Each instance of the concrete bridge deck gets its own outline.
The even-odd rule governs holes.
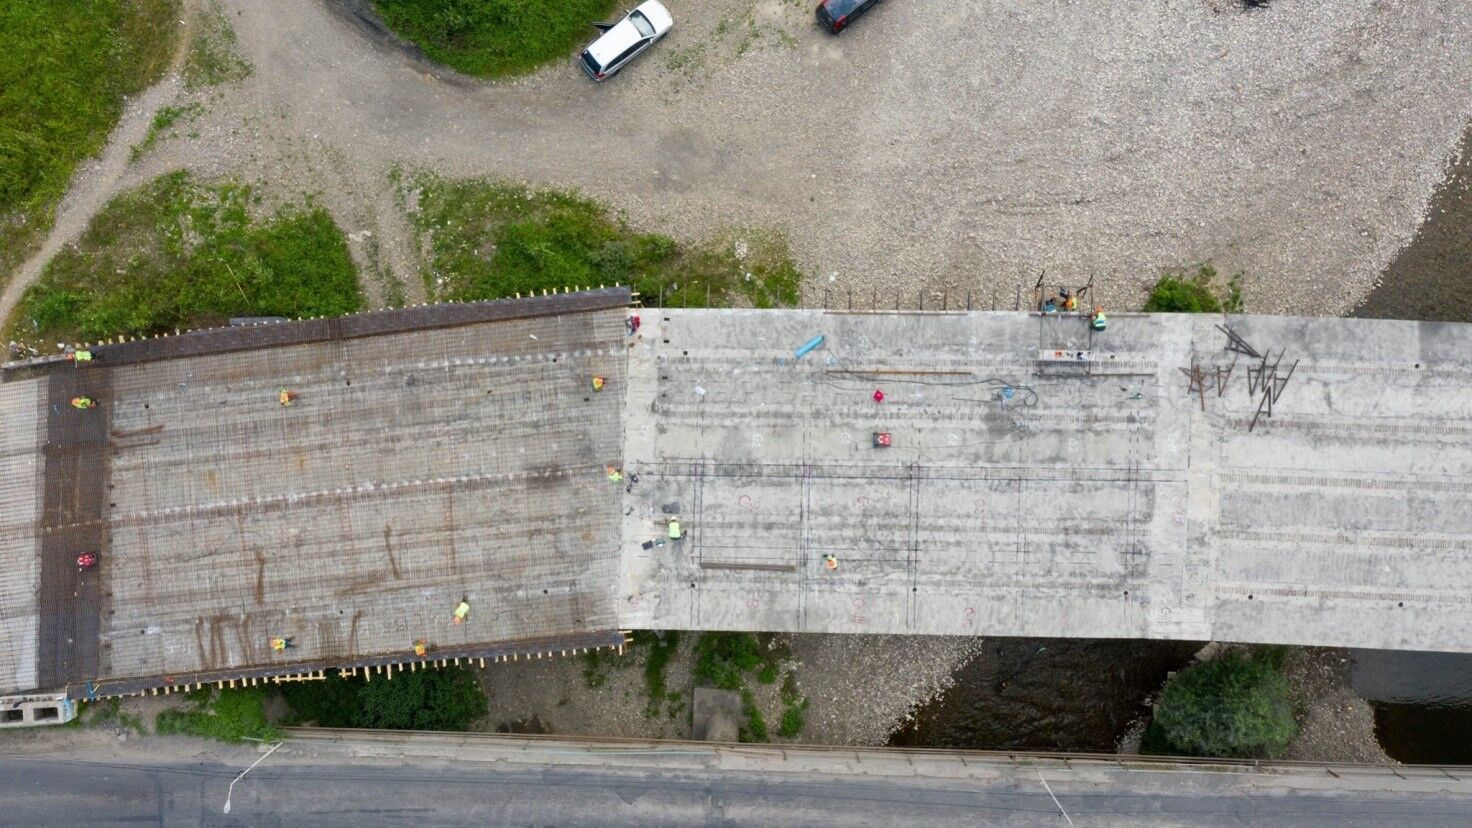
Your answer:
[[[630,627],[1219,640],[1433,650],[1472,649],[1472,325],[1233,316],[1228,324],[1241,338],[1233,351],[1223,317],[1118,315],[1104,334],[1091,334],[1082,317],[987,313],[925,315],[683,310],[649,314],[631,358],[626,457],[638,480],[626,497],[621,623]],[[685,538],[646,549],[670,513],[680,516]],[[826,343],[798,361],[793,349],[821,333]],[[892,446],[874,448],[875,431],[890,433]]]
[[[1105,334],[1090,334],[1082,317],[998,313],[862,314],[816,311],[642,311],[639,335],[624,335],[626,290],[402,311],[107,346],[93,365],[8,368],[0,402],[0,694],[59,688],[78,696],[353,666],[414,664],[413,641],[428,640],[436,657],[491,657],[617,644],[620,627],[1195,639],[1472,651],[1472,503],[1472,326],[1328,319],[1231,317],[1235,351],[1219,317],[1117,315]],[[101,408],[78,413],[66,403],[77,392],[99,397]],[[463,596],[474,606],[465,625],[451,625],[449,613]],[[280,386],[300,391],[299,404],[283,410],[274,399]],[[297,646],[281,654],[268,649],[270,636],[292,635]],[[100,550],[97,570],[77,571],[75,556]],[[793,349],[821,333],[826,342],[799,361]],[[679,517],[684,537],[668,540],[668,518]],[[622,467],[624,482],[608,481],[606,465]]]

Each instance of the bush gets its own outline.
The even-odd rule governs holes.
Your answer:
[[[155,721],[156,732],[160,734],[186,734],[216,739],[227,742],[238,742],[250,740],[275,741],[281,738],[280,730],[268,721],[264,710],[265,690],[257,687],[224,689],[215,694],[208,688],[185,696],[197,706],[192,710],[167,710],[158,714]]]
[[[1272,758],[1280,755],[1297,732],[1287,681],[1281,673],[1282,649],[1266,649],[1247,658],[1233,651],[1218,659],[1193,666],[1175,675],[1164,687],[1155,709],[1154,724],[1158,726],[1158,737],[1173,752],[1189,755],[1240,758]]]
[[[365,682],[359,690],[358,707],[353,719],[354,727],[426,730],[467,730],[474,721],[484,716],[488,710],[487,698],[473,671],[463,668],[442,668],[400,673],[391,679]]]
[[[701,635],[696,645],[695,677],[721,689],[736,690],[742,687],[742,674],[757,669],[762,663],[759,643],[755,635],[748,633],[718,632],[706,632]]]
[[[574,47],[596,35],[590,24],[609,19],[616,5],[615,0],[374,0],[385,23],[420,47],[429,58],[462,72],[485,77],[499,77],[524,74],[551,59],[570,56]]]
[[[1196,275],[1188,277],[1183,273],[1175,275],[1166,274],[1157,282],[1144,306],[1145,312],[1160,313],[1236,313],[1242,311],[1242,296],[1238,277],[1234,277],[1228,281],[1225,295],[1220,296],[1213,282],[1217,275],[1215,269],[1208,265],[1202,265]]]
[[[293,711],[292,722],[334,727],[465,731],[488,711],[487,699],[473,671],[461,666],[396,673],[392,678],[384,677],[369,681],[358,678],[344,679],[334,674],[322,681],[292,683],[281,686],[283,695]]]

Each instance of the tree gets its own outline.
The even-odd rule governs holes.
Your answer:
[[[1175,675],[1164,688],[1155,709],[1154,724],[1170,751],[1190,755],[1242,758],[1272,758],[1279,755],[1297,733],[1288,684],[1281,671],[1282,649],[1272,647],[1247,656],[1232,651],[1219,659],[1190,667]]]

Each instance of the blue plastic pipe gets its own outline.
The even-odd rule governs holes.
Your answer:
[[[825,336],[820,334],[799,347],[795,352],[795,358],[800,359],[823,344],[825,340]]]

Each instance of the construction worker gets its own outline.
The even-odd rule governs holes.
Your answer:
[[[605,383],[605,378],[600,376],[592,376],[592,387],[595,392],[603,390]]]
[[[427,655],[427,642],[422,639],[414,641],[413,649],[416,656],[423,657]]]
[[[612,482],[620,482],[623,480],[623,476],[619,470],[612,466],[606,466],[606,472],[608,480]]]
[[[824,555],[824,561],[826,569],[830,571],[835,571],[838,567],[838,558],[832,553]]]
[[[462,600],[457,606],[453,614],[453,624],[458,625],[463,624],[470,610],[470,606],[467,600]]]
[[[271,647],[274,652],[283,652],[288,649],[294,647],[293,637],[278,636],[271,639]]]
[[[882,403],[885,398],[885,395],[883,391],[879,389],[876,389],[873,394],[873,400],[877,403]]]
[[[289,407],[298,396],[296,392],[285,388],[279,389],[278,398],[279,404],[284,407]]]
[[[66,358],[78,364],[86,362],[91,362],[93,358],[93,353],[89,350],[79,350],[81,349],[67,352]]]
[[[1042,306],[1042,313],[1047,314],[1056,314],[1058,310],[1055,298],[1050,296],[1044,302]]]
[[[637,315],[631,315],[626,320],[626,327],[627,335],[632,336],[638,331],[641,325],[641,318]]]
[[[1106,330],[1107,326],[1107,319],[1102,306],[1094,306],[1091,318],[1091,327],[1093,331],[1102,332]]]
[[[78,396],[71,399],[71,405],[80,410],[84,410],[89,409],[97,405],[96,399],[85,396]]]
[[[679,540],[682,536],[682,531],[680,523],[677,518],[671,518],[668,523],[668,537],[672,540]]]
[[[1064,312],[1074,312],[1077,308],[1077,297],[1068,288],[1064,287],[1060,289],[1059,295],[1062,300],[1062,308]]]

